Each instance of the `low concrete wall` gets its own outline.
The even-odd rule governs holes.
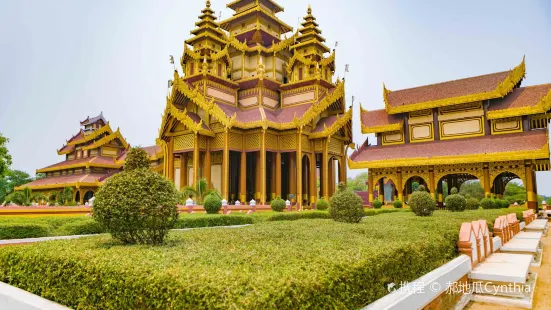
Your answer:
[[[471,269],[471,262],[469,257],[465,255],[461,256],[406,285],[405,287],[399,288],[386,296],[376,301],[364,308],[364,310],[373,310],[392,309],[396,310],[407,309],[422,309],[441,298],[448,288],[450,283],[455,283],[466,277]]]
[[[2,282],[0,282],[0,309],[5,310],[68,310],[69,308],[60,305],[25,291]]]

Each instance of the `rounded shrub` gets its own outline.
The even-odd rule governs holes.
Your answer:
[[[411,196],[409,200],[409,205],[412,210],[416,215],[421,216],[430,216],[436,209],[436,203],[429,193],[425,191],[415,191]]]
[[[317,201],[316,205],[316,209],[321,211],[325,211],[325,210],[329,209],[329,204],[325,199],[321,198]]]
[[[494,200],[489,198],[485,198],[480,201],[480,206],[484,209],[495,209],[495,207]]]
[[[462,196],[458,194],[451,194],[453,195],[448,195],[445,200],[446,209],[453,212],[461,212],[465,210],[466,208],[467,203],[466,199]]]
[[[360,222],[364,215],[363,203],[362,199],[351,190],[346,188],[346,186],[344,183],[340,183],[338,187],[340,189],[333,196],[331,199],[330,215],[333,220],[340,222],[352,223],[356,223]]]
[[[394,208],[402,208],[403,206],[403,205],[402,201],[397,199],[397,201],[396,199],[393,203]]]
[[[500,208],[509,208],[510,204],[510,202],[508,200],[504,199],[500,200],[499,199]]]
[[[204,201],[203,206],[205,210],[208,214],[218,214],[220,210],[222,207],[222,202],[219,196],[213,193],[210,194],[206,196]]]
[[[466,201],[466,209],[469,210],[476,210],[480,208],[480,202],[475,198],[468,198]]]
[[[277,198],[271,201],[270,205],[272,210],[276,212],[280,212],[284,211],[286,207],[285,202],[284,200],[279,197],[277,197]]]
[[[458,189],[455,187],[454,187],[450,190],[450,194],[453,195],[459,194],[458,193]]]
[[[426,191],[426,189],[424,185],[419,185],[417,189],[417,191],[421,192]]]
[[[179,195],[172,182],[157,173],[151,171],[142,159],[147,155],[143,149],[131,149],[128,154],[127,161],[124,171],[109,178],[96,194],[92,212],[95,220],[104,226],[111,235],[124,243],[135,244],[150,244],[157,245],[162,243],[168,232],[175,224],[178,218],[177,204]]]
[[[375,199],[373,202],[373,208],[378,209],[382,208],[383,204],[379,199]]]

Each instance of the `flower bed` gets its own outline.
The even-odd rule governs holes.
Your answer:
[[[220,229],[171,232],[166,245],[156,247],[140,246],[121,246],[106,235],[78,240],[49,242],[30,245],[0,248],[0,280],[73,308],[132,309],[183,309],[198,308],[221,309],[234,308],[245,309],[270,308],[287,309],[310,308],[359,308],[387,294],[387,284],[413,280],[457,256],[456,246],[460,224],[466,220],[485,219],[491,223],[498,216],[512,211],[499,209],[459,212],[437,211],[432,217],[416,217],[412,212],[400,212],[365,218],[360,224],[337,223],[330,220],[310,220],[270,222],[266,221],[231,231]]]

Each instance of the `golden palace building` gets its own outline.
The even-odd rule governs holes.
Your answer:
[[[425,185],[435,199],[442,203],[444,181],[449,189],[460,186],[464,181],[479,179],[487,195],[503,196],[506,184],[513,179],[520,178],[526,187],[528,208],[537,208],[537,189],[535,171],[549,171],[549,160],[548,113],[551,108],[551,84],[520,87],[525,75],[525,60],[512,70],[402,90],[392,91],[384,87],[383,93],[385,109],[371,111],[361,110],[362,134],[376,134],[377,146],[371,146],[368,140],[348,159],[350,168],[369,168],[368,182],[370,204],[374,199],[373,190],[376,184],[381,188],[390,181],[393,185],[394,196],[406,202],[413,189],[413,182]]]
[[[226,20],[218,21],[208,0],[190,37],[186,42],[181,60],[181,74],[175,70],[157,141],[163,152],[163,172],[179,188],[196,184],[203,178],[229,201],[239,200],[244,203],[254,199],[260,204],[266,204],[275,197],[290,198],[300,207],[312,206],[318,196],[329,198],[334,193],[337,181],[346,181],[346,151],[352,140],[351,124],[352,110],[345,107],[344,81],[334,80],[335,64],[335,52],[329,49],[309,6],[300,28],[296,32],[276,15],[284,9],[273,0],[237,0],[226,5],[235,12]],[[318,179],[321,185],[318,193],[317,185]]]
[[[124,165],[129,145],[119,130],[113,131],[104,117],[102,114],[92,118],[88,117],[80,123],[81,129],[67,141],[65,145],[58,151],[58,155],[64,156],[66,160],[35,171],[45,175],[45,177],[14,189],[21,190],[28,187],[34,192],[42,192],[48,194],[53,191],[61,191],[66,187],[73,188],[74,202],[84,205],[97,191],[100,186],[111,176],[121,171]],[[150,157],[152,171],[162,171],[161,148],[157,146],[143,147]]]

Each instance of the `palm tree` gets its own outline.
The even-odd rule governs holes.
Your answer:
[[[185,186],[181,191],[182,197],[183,195],[184,202],[189,198],[193,197],[197,195],[197,193],[194,187],[190,186]]]
[[[41,192],[42,193],[37,193],[33,195],[31,200],[40,204],[41,204],[48,200],[48,198],[45,194]]]

